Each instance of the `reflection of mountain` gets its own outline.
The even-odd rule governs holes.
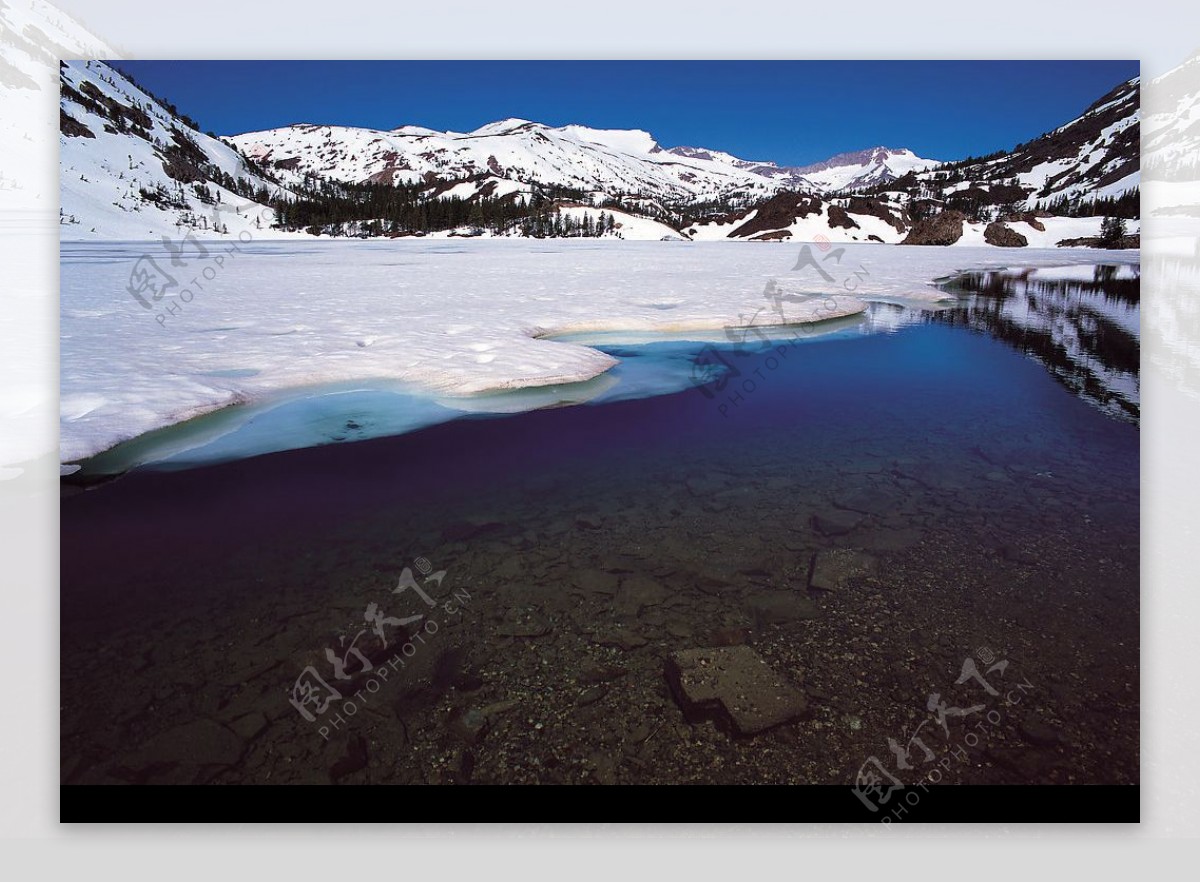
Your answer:
[[[1086,275],[1068,271],[1057,276],[1054,271],[1000,271],[965,274],[944,287],[961,295],[961,305],[932,314],[930,319],[985,331],[1038,360],[1069,389],[1112,415],[1135,421],[1139,418],[1140,276],[1136,269],[1099,266]]]
[[[1153,365],[1179,389],[1192,398],[1200,398],[1200,258],[1185,254],[1156,254],[1149,265],[1161,295],[1149,301],[1147,354]]]

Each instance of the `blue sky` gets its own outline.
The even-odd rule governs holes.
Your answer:
[[[1135,61],[859,62],[574,62],[365,62],[120,61],[113,63],[197,121],[203,129],[226,135],[302,122],[353,125],[387,129],[410,123],[442,130],[468,131],[500,118],[517,117],[557,125],[576,123],[602,128],[640,128],[651,132],[664,147],[688,145],[728,151],[744,158],[794,165],[821,160],[835,153],[878,145],[910,148],[923,157],[950,160],[1010,147],[1070,120],[1111,87],[1139,73]]]

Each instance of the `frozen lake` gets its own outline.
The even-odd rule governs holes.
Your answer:
[[[887,311],[867,306],[880,301],[918,309],[943,310],[951,301],[933,283],[963,271],[1009,266],[1072,267],[1065,275],[1089,273],[1094,251],[904,248],[867,245],[811,247],[784,244],[545,241],[242,242],[231,240],[164,243],[62,244],[61,458],[70,465],[134,439],[89,468],[118,472],[145,462],[197,463],[401,433],[463,415],[508,413],[559,404],[658,394],[695,383],[687,341],[720,345],[795,333],[771,328],[784,323],[802,327],[806,342],[829,333],[887,331]],[[620,368],[610,346],[674,341],[653,351],[663,356]],[[1104,254],[1107,262],[1137,261],[1136,253]]]

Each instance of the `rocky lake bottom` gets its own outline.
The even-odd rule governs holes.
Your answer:
[[[767,364],[768,352],[726,358],[743,369],[725,388],[447,423],[402,436],[283,453],[177,472],[143,469],[62,500],[62,781],[66,784],[120,783],[580,783],[851,784],[872,768],[908,783],[1137,783],[1139,776],[1139,512],[1137,423],[1105,410],[1009,342],[960,322],[929,319],[889,333],[799,343]]]

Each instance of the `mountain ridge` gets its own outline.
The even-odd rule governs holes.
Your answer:
[[[1031,237],[1005,235],[1002,225],[1030,220],[1038,212],[1078,215],[1137,194],[1138,79],[1134,78],[1100,97],[1078,117],[1010,151],[948,163],[920,157],[908,149],[879,146],[845,152],[805,166],[784,166],[695,145],[665,148],[644,129],[600,129],[577,124],[554,126],[519,118],[500,118],[466,133],[442,132],[409,123],[388,130],[304,123],[221,138],[200,133],[193,120],[104,62],[72,62],[61,65],[60,135],[64,235],[153,236],[164,229],[231,232],[249,229],[251,213],[255,231],[343,235],[594,235],[775,240],[821,235],[834,241],[910,242],[919,222],[949,210],[969,223],[999,225],[984,239],[990,244],[1022,244]],[[1074,224],[1063,239],[1094,236],[1088,225]]]

